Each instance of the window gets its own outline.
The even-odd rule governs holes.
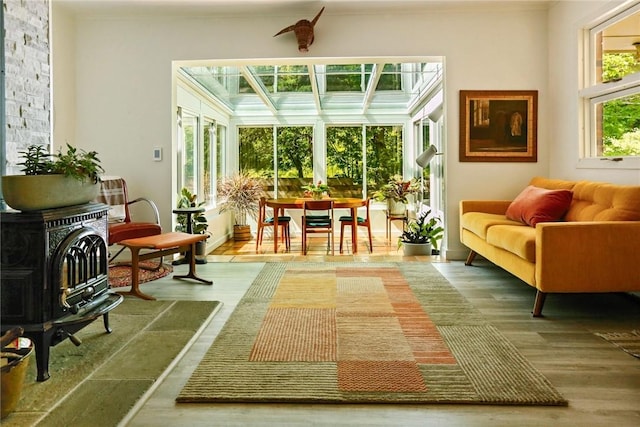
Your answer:
[[[326,131],[327,151],[327,183],[331,190],[331,194],[337,197],[362,197],[363,191],[363,131],[362,126],[352,126],[348,127],[327,127]]]
[[[278,197],[297,197],[302,195],[302,186],[311,183],[313,179],[313,126],[296,126],[284,127],[239,127],[239,147],[240,169],[243,173],[262,179],[263,188],[269,197],[274,197],[277,191]],[[275,146],[277,155],[274,163],[274,148]],[[273,181],[277,175],[277,182]]]
[[[222,167],[219,154],[224,143],[223,139],[226,135],[226,128],[217,124],[212,120],[179,107],[178,112],[178,139],[179,143],[178,156],[179,174],[178,189],[186,188],[198,197],[199,202],[203,201],[208,205],[213,205],[216,191],[215,183]]]
[[[402,175],[403,167],[403,126],[373,126],[353,125],[351,126],[331,126],[326,128],[326,146],[314,148],[313,126],[239,127],[239,148],[240,170],[252,176],[262,178],[264,191],[271,197],[300,197],[303,193],[302,186],[311,183],[319,175],[330,187],[332,197],[361,197],[365,193],[370,195],[396,174]],[[326,154],[326,165],[315,164],[320,170],[314,170],[314,153],[322,153],[323,149]]]
[[[196,143],[198,124],[198,117],[188,112],[181,109],[179,121],[180,143],[180,158],[181,170],[179,188],[186,188],[193,193],[197,193],[197,184],[195,175],[196,155]]]
[[[581,91],[586,129],[584,137],[583,158],[597,158],[618,161],[640,156],[640,3],[601,23],[588,31],[589,58],[585,72],[585,88]]]

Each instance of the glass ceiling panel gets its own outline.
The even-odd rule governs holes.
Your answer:
[[[402,63],[319,64],[305,64],[234,66],[211,66],[181,67],[181,72],[202,88],[233,110],[240,106],[254,110],[260,106],[269,108],[298,110],[302,109],[343,110],[362,111],[369,81],[373,78],[377,79],[374,97],[367,100],[367,108],[372,109],[378,108],[387,109],[410,105],[412,99],[420,97],[433,82],[442,77],[442,62],[430,62]],[[309,70],[312,66],[316,81],[312,83]],[[307,98],[300,98],[303,94]]]

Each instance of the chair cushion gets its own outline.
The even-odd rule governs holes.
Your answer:
[[[161,234],[162,231],[160,225],[153,223],[115,223],[109,225],[108,236],[108,243],[111,245],[127,239],[131,239]]]
[[[291,217],[287,216],[279,216],[278,218],[278,222],[289,222],[291,219]],[[270,218],[265,219],[265,222],[270,223],[274,222],[274,218],[272,217],[268,217]]]
[[[353,218],[350,216],[341,216],[339,219],[339,221],[349,222],[353,222]],[[361,217],[357,217],[357,221],[360,222],[358,223],[365,222],[365,219]]]
[[[331,217],[324,215],[319,215],[317,216],[313,215],[307,215],[305,218],[305,223],[307,227],[331,227]]]
[[[561,220],[570,207],[573,194],[571,190],[562,189],[552,190],[537,187],[529,185],[517,196],[507,209],[505,216],[509,219],[522,222],[533,227],[539,222],[549,222]]]

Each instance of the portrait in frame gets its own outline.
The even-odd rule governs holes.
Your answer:
[[[537,91],[477,90],[460,90],[460,147],[459,161],[464,162],[537,162]]]

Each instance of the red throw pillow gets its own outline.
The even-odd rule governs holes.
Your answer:
[[[529,185],[513,201],[508,208],[505,215],[509,219],[521,222],[534,227],[540,222],[549,222],[558,221],[562,219],[570,206],[573,194],[571,190],[550,190]]]

